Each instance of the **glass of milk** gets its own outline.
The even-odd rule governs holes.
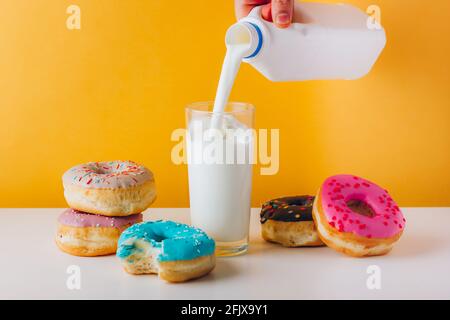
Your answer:
[[[186,107],[187,132],[186,141],[189,179],[190,211],[192,225],[203,230],[216,241],[216,255],[223,256],[238,255],[247,252],[250,217],[252,176],[254,132],[254,108],[251,104],[231,102],[226,104],[223,112],[213,112],[213,102],[197,102]]]

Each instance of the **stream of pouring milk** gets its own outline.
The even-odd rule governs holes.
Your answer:
[[[248,50],[248,44],[237,44],[228,46],[221,72],[219,82],[216,93],[213,112],[216,113],[222,113],[224,110],[229,98],[235,79],[240,67],[243,58]]]
[[[217,241],[217,246],[220,251],[221,243],[244,241],[248,237],[250,213],[250,206],[252,167],[250,160],[241,164],[236,159],[233,163],[203,163],[190,162],[188,166],[189,178],[189,187],[191,214],[191,221],[193,225],[202,229]],[[207,128],[218,129],[223,132],[223,142],[230,135],[238,133],[233,143],[235,149],[243,149],[250,159],[252,139],[237,130],[248,128],[231,114],[224,114],[231,90],[242,60],[248,53],[250,40],[248,33],[244,32],[241,37],[233,37],[232,43],[227,42],[227,52],[223,64],[215,99],[212,118],[204,118],[192,119],[190,125],[191,129],[200,123]],[[193,157],[203,157],[202,150],[209,148],[212,142],[204,141],[201,135],[191,135],[189,150]],[[227,152],[224,148],[224,158]]]
[[[251,40],[248,31],[239,26],[232,29],[233,33],[229,31],[230,35],[227,34],[227,51],[223,63],[220,76],[215,98],[213,111],[216,115],[212,118],[212,127],[217,128],[220,117],[218,114],[223,113],[227,104],[234,83],[243,58],[248,54]]]

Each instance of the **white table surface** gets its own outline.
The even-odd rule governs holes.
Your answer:
[[[410,298],[431,299],[450,299],[450,208],[411,208],[403,210],[408,222],[403,236],[388,256],[358,259],[344,256],[326,247],[318,248],[286,248],[265,242],[261,237],[258,217],[259,209],[253,209],[250,248],[247,255],[218,259],[216,268],[208,276],[194,281],[178,284],[167,283],[152,275],[133,276],[126,273],[115,256],[89,258],[72,256],[59,251],[53,241],[56,218],[62,209],[0,209],[2,225],[0,236],[0,299],[7,299],[396,299]],[[145,219],[165,218],[182,222],[189,222],[189,209],[151,209],[145,212]],[[378,266],[381,271],[381,290],[368,290],[366,283],[368,277],[367,268],[372,265]],[[70,265],[80,266],[81,287],[78,291],[68,289],[66,283],[69,276],[66,272]]]

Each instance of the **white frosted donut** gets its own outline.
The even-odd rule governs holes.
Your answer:
[[[92,162],[75,166],[64,173],[63,177],[64,195],[68,204],[71,208],[89,213],[98,214],[108,216],[125,216],[142,212],[152,204],[156,197],[156,193],[155,184],[152,172],[143,166],[131,161],[109,161],[105,162]]]

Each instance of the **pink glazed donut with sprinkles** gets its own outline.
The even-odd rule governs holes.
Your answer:
[[[338,251],[351,256],[358,257],[382,255],[389,252],[402,235],[406,221],[401,211],[387,191],[374,183],[353,175],[336,175],[326,179],[319,190],[313,205],[313,218],[317,226],[319,236],[326,245]]]
[[[83,212],[108,216],[126,216],[142,212],[152,204],[156,197],[156,191],[154,178],[152,172],[143,166],[131,161],[108,161],[106,162],[92,162],[75,166],[64,173],[63,177],[64,195],[66,200],[70,207]]]
[[[72,255],[81,256],[97,256],[113,254],[116,252],[118,239],[123,231],[134,224],[141,222],[143,217],[140,213],[132,215],[120,217],[111,217],[86,213],[71,209],[67,209],[62,212],[58,218],[57,234],[55,239],[56,243],[61,250]]]

